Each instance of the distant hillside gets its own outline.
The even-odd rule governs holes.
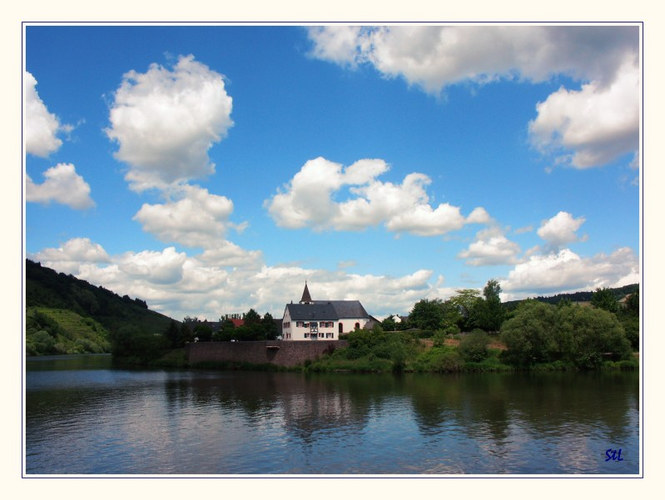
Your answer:
[[[551,304],[556,304],[563,300],[569,300],[572,302],[590,302],[592,298],[594,291],[581,291],[583,292],[566,293],[549,296],[542,296],[534,297],[535,300]],[[618,301],[639,290],[639,284],[631,284],[618,288],[610,289],[614,294]],[[504,305],[509,308],[515,307],[523,301],[519,300],[505,302]]]
[[[111,291],[63,273],[59,273],[30,260],[26,260],[25,284],[26,292],[26,349],[29,354],[74,353],[85,352],[110,352],[109,334],[123,326],[131,324],[141,331],[148,333],[164,333],[171,322],[171,318],[148,309],[146,302],[139,299],[132,299],[126,295],[122,297]]]

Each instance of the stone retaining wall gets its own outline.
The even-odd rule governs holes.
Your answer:
[[[302,364],[308,360],[313,360],[324,354],[348,345],[348,341],[327,341],[318,340],[314,341],[253,341],[231,342],[207,342],[191,343],[186,346],[187,359],[192,364],[207,362],[230,362],[260,364],[272,364],[289,367]]]

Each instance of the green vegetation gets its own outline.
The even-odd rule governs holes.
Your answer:
[[[539,298],[503,305],[500,299],[501,288],[496,280],[489,280],[482,293],[471,289],[458,290],[454,296],[445,301],[424,299],[416,303],[407,320],[397,322],[392,315],[371,330],[357,330],[347,335],[348,345],[300,367],[308,371],[402,372],[448,372],[495,371],[521,369],[542,370],[635,369],[639,363],[632,351],[639,350],[640,312],[639,287],[635,285],[618,289],[598,289],[592,293],[559,295],[556,303]],[[276,339],[278,331],[274,318],[267,312],[262,318],[253,308],[243,315],[244,325],[236,326],[229,318],[220,318],[221,327],[214,330],[210,323],[189,317],[179,322],[147,309],[146,302],[120,295],[42,266],[28,260],[26,266],[26,354],[31,355],[94,353],[111,352],[117,362],[152,366],[187,367],[184,345],[192,341],[267,340]],[[227,364],[227,368],[248,368],[243,365]],[[584,305],[576,302],[576,298],[585,298]]]
[[[639,346],[639,288],[635,286],[619,288],[630,295],[605,288],[585,295],[585,304],[575,303],[567,296],[560,295],[557,305],[532,298],[506,308],[499,299],[500,289],[497,281],[491,279],[481,294],[475,290],[458,290],[456,295],[445,301],[424,299],[416,303],[405,326],[396,324],[393,317],[370,331],[355,331],[348,335],[349,348],[340,349],[308,365],[305,369],[316,371],[402,372],[474,372],[478,371],[632,369],[638,368],[638,360],[633,353]]]
[[[26,274],[25,278],[26,294],[26,355],[94,353],[111,352],[115,337],[122,336],[121,330],[129,325],[137,331],[147,335],[162,334],[169,325],[172,319],[148,309],[145,302],[139,299],[131,299],[126,295],[122,297],[102,287],[97,287],[75,277],[54,271],[30,260],[26,260]]]
[[[602,309],[569,304],[555,306],[535,301],[525,301],[517,310],[514,316],[505,322],[501,329],[501,339],[507,349],[503,355],[504,360],[509,364],[519,367],[530,367],[539,363],[563,362],[581,369],[594,369],[600,367],[604,359],[616,361],[630,359],[631,349],[623,327],[615,315]]]
[[[26,320],[26,354],[32,356],[39,355],[62,354],[99,353],[110,352],[109,332],[98,322],[91,318],[82,316],[69,310],[38,307],[31,307],[27,309]]]

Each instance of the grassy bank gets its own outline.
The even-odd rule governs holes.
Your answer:
[[[349,347],[337,350],[306,365],[304,370],[315,372],[347,372],[370,373],[406,372],[419,373],[455,373],[508,372],[528,369],[532,371],[575,371],[580,369],[574,363],[561,361],[536,364],[527,368],[520,367],[507,363],[505,355],[506,347],[495,337],[479,331],[453,336],[435,335],[431,338],[420,338],[423,333],[418,331],[402,332],[355,332],[349,336]],[[635,355],[631,359],[616,361],[605,360],[598,367],[602,370],[639,370],[639,359]]]
[[[296,371],[326,373],[463,373],[508,372],[526,369],[508,364],[504,358],[505,347],[496,337],[480,332],[451,336],[437,335],[421,339],[422,331],[398,332],[358,331],[348,336],[349,345],[295,367],[283,367],[272,364],[253,364],[241,362],[208,362],[191,365],[187,360],[185,349],[166,350],[152,359],[125,357],[116,359],[118,364],[128,366],[142,366],[167,369],[189,369],[276,371]],[[632,359],[619,361],[604,361],[598,368],[604,370],[639,370],[639,358],[633,355]],[[532,371],[575,371],[579,369],[572,363],[557,361],[537,364],[528,368]]]

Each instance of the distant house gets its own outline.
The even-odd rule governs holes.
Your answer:
[[[307,284],[306,284],[299,304],[290,303],[286,305],[282,321],[282,340],[338,340],[340,334],[348,333],[356,329],[371,328],[376,320],[370,316],[358,300],[312,300]]]

